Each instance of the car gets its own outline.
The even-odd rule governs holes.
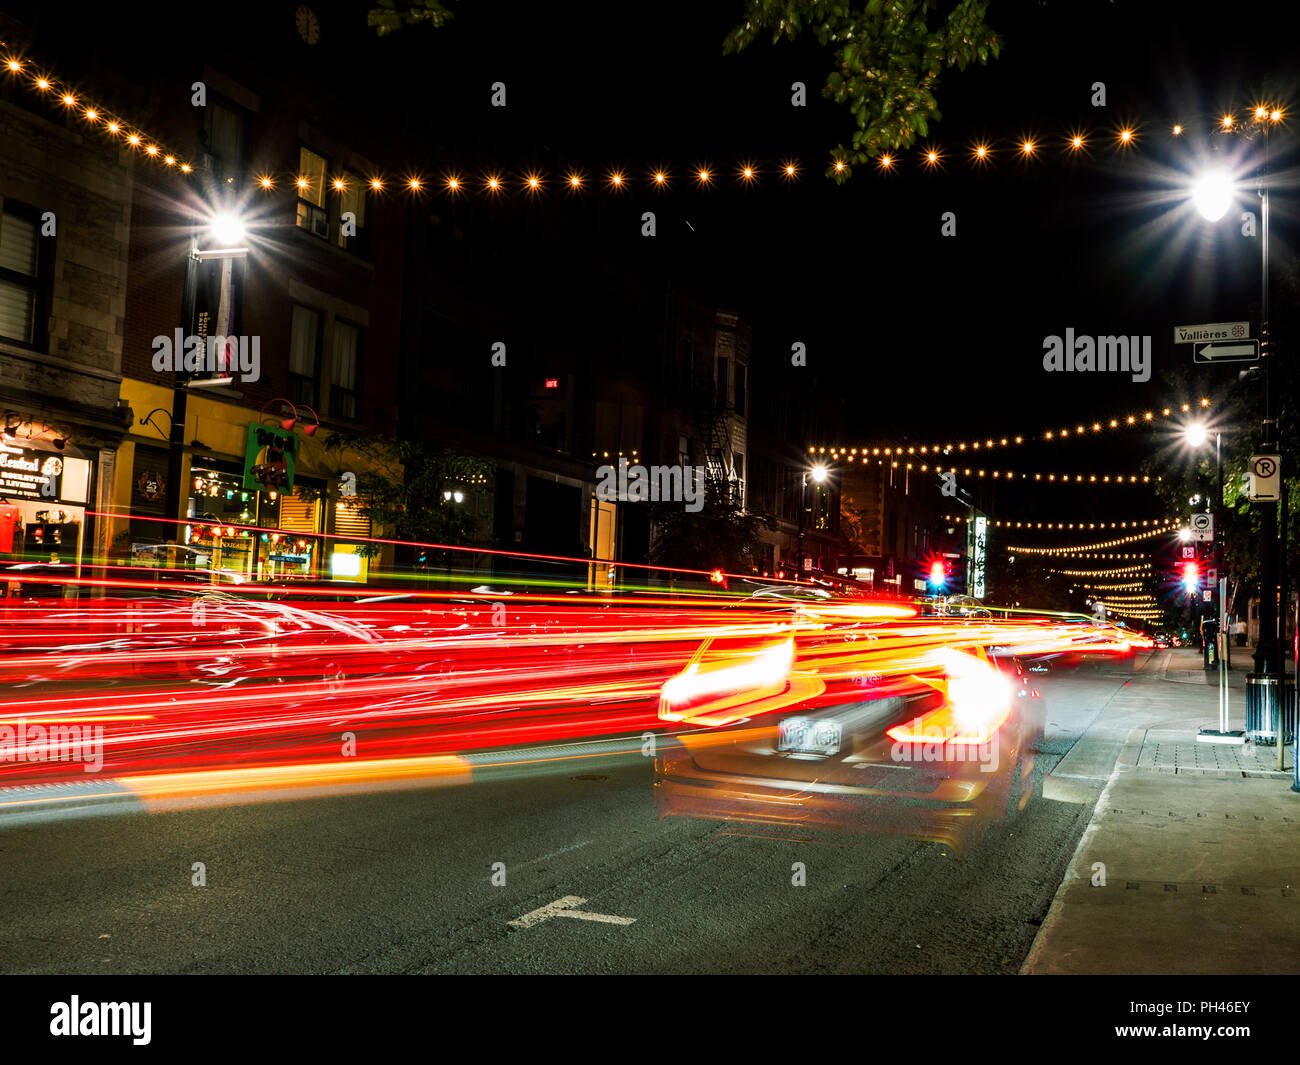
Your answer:
[[[802,604],[786,625],[753,636],[720,636],[706,640],[687,667],[661,689],[659,718],[677,729],[656,755],[653,791],[659,816],[806,826],[910,837],[944,844],[961,853],[976,845],[993,825],[1015,820],[1042,791],[1037,756],[1046,725],[1042,699],[1011,655],[989,657],[981,646],[952,643],[952,622],[843,622]]]
[[[1153,638],[1154,647],[1157,649],[1169,649],[1172,645],[1172,639],[1167,633],[1157,633]]]
[[[970,596],[957,594],[946,597],[939,605],[939,615],[947,617],[957,617],[979,619],[987,619],[992,617],[991,611],[978,600]]]

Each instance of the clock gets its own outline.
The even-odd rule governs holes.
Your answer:
[[[295,14],[295,21],[298,33],[306,43],[313,45],[319,41],[320,35],[320,23],[312,8],[304,4],[297,7]]]

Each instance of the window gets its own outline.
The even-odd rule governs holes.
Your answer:
[[[6,203],[0,217],[0,337],[26,344],[35,344],[37,335],[39,294],[39,249],[37,224],[35,214],[19,213],[15,206]]]
[[[300,149],[298,180],[297,226],[323,239],[328,239],[329,233],[328,217],[325,208],[326,159],[304,147]]]
[[[359,175],[337,169],[323,156],[305,147],[300,147],[298,178],[297,226],[346,250],[361,252],[365,223],[365,183]]]
[[[244,121],[243,116],[237,109],[213,101],[206,107],[204,131],[205,147],[210,167],[219,178],[234,176],[242,169],[242,158]]]
[[[365,223],[365,203],[364,188],[361,177],[346,171],[342,176],[344,187],[338,194],[339,206],[339,222],[336,242],[339,247],[354,251],[359,245]],[[343,217],[350,212],[354,217],[350,220]]]
[[[336,319],[333,329],[333,357],[330,388],[330,412],[333,417],[356,420],[358,416],[357,369],[360,341],[360,328]]]
[[[747,366],[738,362],[735,367],[735,387],[734,408],[739,417],[747,417]]]
[[[678,462],[680,466],[685,467],[692,465],[692,454],[693,450],[691,437],[683,435],[679,435],[678,458]]]
[[[292,402],[306,404],[314,408],[316,403],[320,366],[321,317],[319,313],[308,308],[296,305],[293,307],[289,367],[289,397]]]

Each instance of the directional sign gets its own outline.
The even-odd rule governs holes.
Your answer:
[[[1250,322],[1218,322],[1174,327],[1174,340],[1175,344],[1241,340],[1250,337]]]
[[[1280,499],[1280,455],[1255,455],[1251,457],[1248,474],[1248,498],[1252,501],[1276,501]]]
[[[1259,357],[1259,340],[1244,340],[1240,341],[1198,344],[1193,350],[1195,363],[1220,363],[1257,361]]]

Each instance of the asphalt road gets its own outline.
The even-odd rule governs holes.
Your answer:
[[[0,971],[8,973],[1015,973],[1027,953],[1092,809],[1039,798],[1013,829],[997,828],[978,849],[961,858],[942,845],[893,838],[655,818],[651,760],[632,755],[565,762],[458,786],[162,813],[123,813],[23,824],[0,823]],[[1049,771],[1125,681],[1118,673],[1084,672],[1042,678],[1049,722],[1044,769]],[[553,917],[518,928],[507,923],[569,896],[587,900],[571,909],[627,919],[632,923]],[[794,863],[804,863],[806,885],[792,885]],[[197,862],[204,865],[206,887],[192,884]],[[493,884],[494,863],[504,863],[504,885]]]

